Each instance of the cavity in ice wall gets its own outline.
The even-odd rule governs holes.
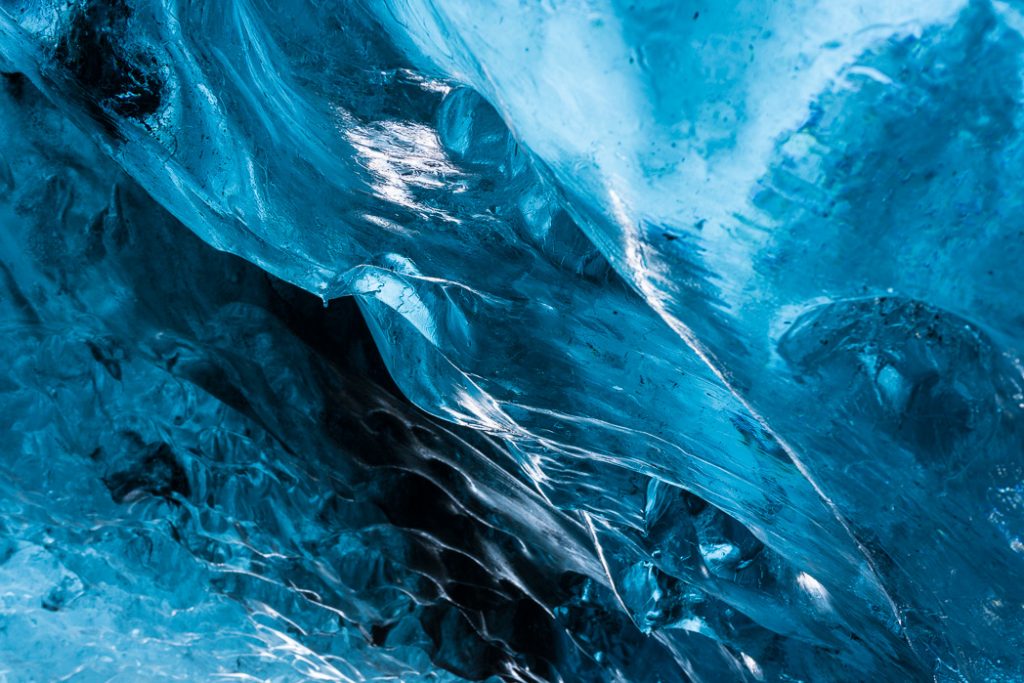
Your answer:
[[[623,681],[1016,681],[1024,678],[1024,265],[1024,7],[1011,0],[488,0],[0,0],[0,681]]]

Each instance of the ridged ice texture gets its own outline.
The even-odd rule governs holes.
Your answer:
[[[512,1],[2,0],[0,50],[5,69],[3,180],[2,504],[0,674],[9,678],[321,680],[1017,680],[1024,676],[1024,392],[1021,303],[1024,20],[1016,2],[987,0]]]

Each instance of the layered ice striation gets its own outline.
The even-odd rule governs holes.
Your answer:
[[[10,680],[1009,681],[1024,677],[1024,311],[1016,291],[1022,257],[1024,13],[1012,0],[732,1],[319,0],[1,0],[0,276],[0,676]]]

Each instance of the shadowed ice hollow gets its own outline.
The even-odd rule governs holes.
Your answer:
[[[1011,0],[536,0],[0,0],[0,646],[0,681],[222,680],[239,681],[1015,681],[1024,677],[1024,309],[1018,291],[1024,252],[1024,8]]]

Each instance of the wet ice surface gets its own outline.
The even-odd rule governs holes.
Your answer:
[[[738,2],[727,10],[684,2],[490,3],[414,0],[337,3],[246,1],[179,3],[41,0],[1,4],[3,288],[0,618],[0,671],[10,679],[445,680],[1012,680],[1024,674],[1020,322],[1021,27],[1017,6],[1002,2]]]

